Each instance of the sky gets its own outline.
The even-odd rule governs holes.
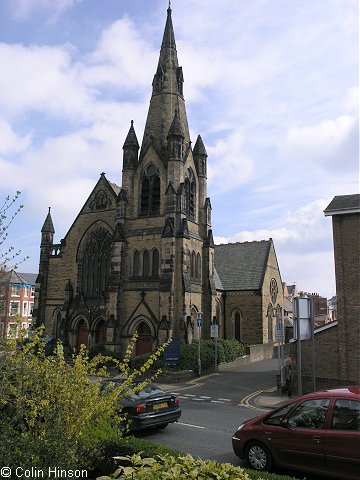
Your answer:
[[[194,143],[200,133],[208,154],[208,195],[211,199],[213,232],[216,243],[273,239],[282,279],[287,284],[296,284],[299,290],[318,293],[329,298],[336,294],[331,217],[324,217],[323,211],[335,195],[353,194],[359,192],[359,111],[358,66],[359,13],[357,0],[172,0],[171,6],[179,63],[184,71],[184,93],[191,138]],[[103,172],[110,181],[121,186],[122,148],[132,119],[141,143],[166,17],[168,0],[0,0],[0,200],[20,189],[23,208],[11,226],[6,242],[30,258],[18,268],[20,272],[38,272],[40,232],[50,205],[55,229],[55,243],[63,238]]]

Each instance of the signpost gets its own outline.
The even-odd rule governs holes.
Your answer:
[[[282,316],[282,311],[279,305],[276,312],[277,321],[275,331],[275,338],[278,343],[278,358],[279,362],[280,382],[280,392],[284,384],[284,374],[283,370],[284,356],[283,350],[284,340],[284,326]]]
[[[297,344],[297,369],[298,391],[298,395],[302,396],[302,373],[301,340],[311,339],[312,343],[312,369],[313,391],[317,390],[316,389],[315,357],[314,330],[313,307],[313,302],[311,298],[303,297],[298,297],[294,299],[294,315],[295,337]]]
[[[197,312],[197,316],[198,336],[198,373],[200,377],[201,375],[201,330],[203,322],[202,319],[202,312]]]

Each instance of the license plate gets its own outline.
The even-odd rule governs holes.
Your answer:
[[[168,403],[166,402],[162,402],[164,403],[159,403],[153,404],[153,410],[159,410],[164,408],[168,408]]]

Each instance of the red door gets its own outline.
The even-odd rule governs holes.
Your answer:
[[[77,341],[77,349],[79,352],[81,345],[85,345],[86,349],[88,346],[88,329],[85,321],[81,320],[78,326]]]
[[[139,336],[136,343],[136,355],[140,355],[151,352],[152,350],[153,345],[151,332],[150,328],[146,322],[141,322],[137,329]]]

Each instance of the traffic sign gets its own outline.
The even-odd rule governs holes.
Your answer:
[[[216,324],[212,324],[211,327],[211,337],[214,338],[218,338],[218,325]]]
[[[203,323],[201,318],[198,318],[197,321],[197,325],[200,329],[201,328]]]
[[[275,334],[275,338],[278,340],[283,340],[284,332],[283,328],[283,324],[282,322],[278,322],[276,325]]]

